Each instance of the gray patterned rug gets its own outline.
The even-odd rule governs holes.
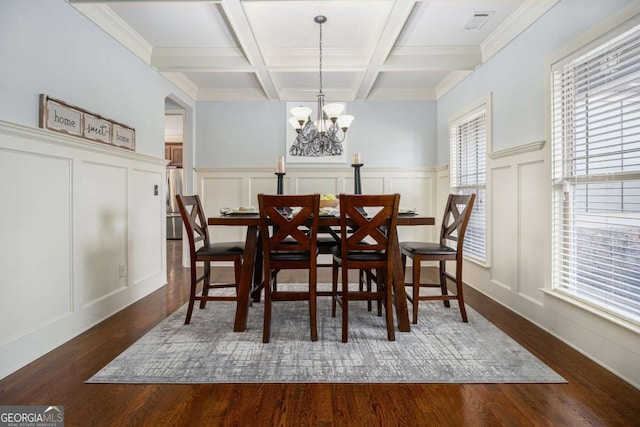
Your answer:
[[[348,344],[341,343],[340,313],[333,319],[330,314],[330,298],[318,298],[319,341],[311,342],[309,336],[307,306],[304,302],[274,302],[271,343],[262,344],[262,303],[251,306],[246,332],[233,333],[234,302],[210,302],[203,311],[195,307],[191,325],[184,325],[186,305],[179,309],[158,325],[86,382],[91,383],[270,383],[275,382],[396,383],[561,383],[565,380],[472,309],[467,307],[469,323],[462,323],[457,306],[446,309],[441,302],[421,302],[419,323],[413,326],[410,333],[396,332],[396,342],[387,341],[384,318],[366,310],[366,302],[350,303],[350,335]]]

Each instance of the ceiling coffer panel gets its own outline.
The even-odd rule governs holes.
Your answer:
[[[318,91],[319,57],[319,28],[313,17],[324,14],[328,20],[322,25],[324,90],[329,100],[405,100],[434,99],[443,90],[448,90],[553,6],[559,0],[441,0],[419,1],[381,0],[233,0],[165,0],[161,1],[143,0],[129,1],[67,0],[91,20],[197,100],[313,100]]]

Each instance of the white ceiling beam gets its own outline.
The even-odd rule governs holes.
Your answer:
[[[161,71],[210,71],[253,72],[254,68],[249,63],[241,50],[237,48],[155,48],[152,53],[151,64]]]
[[[373,87],[380,71],[380,66],[385,62],[391,51],[400,33],[416,2],[415,0],[396,0],[390,13],[387,22],[378,42],[367,71],[364,76],[357,92],[356,99],[361,100],[366,100]]]
[[[215,88],[199,89],[197,101],[266,101],[266,98],[263,91],[259,88],[250,88],[235,88],[227,89]]]
[[[482,62],[482,54],[479,46],[459,46],[428,47],[410,47],[394,48],[384,64],[380,66],[380,71],[400,71],[407,70],[411,71],[422,70],[430,71],[443,70],[472,70]]]
[[[240,0],[222,0],[221,5],[236,37],[245,54],[248,61],[253,67],[258,81],[264,92],[266,99],[271,100],[280,99],[270,76],[268,70],[262,57],[258,46]]]

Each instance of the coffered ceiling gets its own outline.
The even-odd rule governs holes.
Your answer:
[[[328,20],[323,26],[323,87],[327,101],[378,100],[433,100],[440,97],[475,68],[487,60],[555,4],[559,0],[428,0],[239,0],[197,1],[143,0],[131,1],[67,0],[113,37],[197,100],[261,100],[314,101],[319,82],[319,26],[314,21],[315,15],[325,15]]]

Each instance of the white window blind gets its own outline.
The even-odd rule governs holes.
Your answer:
[[[479,109],[453,122],[450,128],[450,184],[452,191],[458,194],[476,194],[476,198],[466,232],[464,243],[464,254],[481,262],[486,262],[486,216],[485,212],[486,186],[486,150],[487,140],[486,107],[484,106]]]
[[[572,296],[629,320],[640,323],[640,31],[635,28],[582,56],[565,64],[553,67],[553,136],[554,210],[554,287]]]

